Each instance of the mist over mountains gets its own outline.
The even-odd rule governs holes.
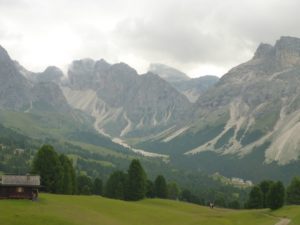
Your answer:
[[[299,160],[300,150],[299,132],[300,134],[300,39],[292,37],[281,37],[274,46],[267,44],[260,44],[252,59],[232,69],[220,79],[214,76],[206,76],[192,79],[182,72],[168,66],[160,64],[151,64],[148,73],[140,75],[135,70],[125,63],[110,64],[104,60],[81,59],[73,61],[69,67],[66,79],[59,68],[51,66],[40,73],[33,73],[11,59],[5,49],[0,46],[0,109],[22,113],[43,112],[57,113],[79,121],[86,126],[111,139],[120,139],[136,148],[180,158],[193,165],[193,169],[205,170],[205,166],[198,167],[197,161],[198,157],[210,154],[210,160],[217,161],[222,165],[222,159],[240,160],[246,167],[253,162],[247,158],[254,156],[258,165],[282,165],[277,167],[286,173],[285,166],[292,165]],[[241,176],[248,175],[245,170]],[[232,168],[227,167],[232,175]],[[210,167],[209,172],[214,172]]]

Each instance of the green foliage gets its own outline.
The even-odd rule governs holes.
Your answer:
[[[160,198],[164,198],[163,199],[168,197],[168,192],[166,191],[168,191],[166,182],[165,178],[161,175],[158,175],[156,178],[154,184],[155,182],[155,189],[156,197]]]
[[[254,209],[258,209],[263,207],[263,194],[259,186],[254,186],[251,190],[249,195],[249,199],[247,203],[247,208]]]
[[[291,182],[287,188],[287,203],[292,204],[300,205],[300,177],[294,177]]]
[[[240,209],[241,208],[240,204],[238,200],[234,200],[228,203],[228,207],[232,209]]]
[[[154,141],[140,143],[135,146],[135,147],[143,149],[146,149],[155,152],[164,153],[173,155],[182,153],[197,147],[209,141],[214,138],[221,133],[224,129],[226,123],[223,120],[222,122],[215,124],[211,125],[207,125],[203,127],[199,130],[194,132],[187,132],[168,142],[162,142],[164,141],[156,142],[158,141],[152,142]]]
[[[55,193],[60,193],[62,192],[62,188],[63,169],[60,162],[58,155],[55,151],[52,146],[48,145],[43,145],[39,150],[36,155],[33,162],[33,172],[39,174],[41,177],[41,184],[46,188],[44,189],[48,192]]]
[[[127,175],[121,171],[114,171],[110,176],[106,184],[105,189],[105,196],[111,198],[124,200],[126,199],[127,189]]]
[[[168,183],[167,187],[168,199],[172,199],[174,200],[178,199],[180,192],[180,191],[176,183],[174,182],[170,183]]]
[[[271,186],[274,182],[270,180],[266,180],[262,181],[259,185],[259,186],[262,192],[263,198],[263,208],[267,208],[268,207],[267,202],[267,195],[269,191]]]
[[[60,162],[63,169],[62,174],[62,180],[61,193],[64,194],[75,194],[76,186],[75,179],[75,171],[73,167],[72,162],[68,157],[63,154],[62,153],[59,157]]]
[[[282,183],[282,182],[279,181],[272,184],[269,191],[267,195],[267,204],[270,209],[275,210],[280,208],[284,205],[285,195],[285,189]]]
[[[179,197],[180,200],[183,201],[189,202],[191,203],[200,204],[204,205],[204,201],[200,200],[198,196],[194,195],[190,190],[186,189],[184,189],[181,193]]]
[[[103,183],[101,179],[100,178],[96,178],[94,181],[93,186],[93,194],[98,195],[102,195],[103,193]]]
[[[147,180],[146,191],[146,197],[149,198],[154,198],[155,196],[155,188],[154,184],[151,180]]]
[[[147,179],[146,178],[146,174],[139,161],[140,160],[134,159],[133,159],[129,167],[128,174],[128,188],[127,199],[130,200],[136,201],[144,198],[146,193],[146,183]]]
[[[81,195],[88,195],[92,194],[93,188],[93,183],[90,177],[89,177],[85,175],[79,175],[77,178],[77,193]]]

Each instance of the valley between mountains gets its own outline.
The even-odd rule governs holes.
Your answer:
[[[182,72],[163,64],[152,64],[146,74],[138,74],[135,69],[124,63],[110,64],[104,60],[80,59],[72,62],[66,74],[54,65],[39,73],[29,71],[11,58],[4,48],[0,47],[0,122],[5,128],[34,139],[44,140],[48,138],[56,140],[66,140],[77,146],[92,148],[91,145],[97,145],[112,150],[117,149],[117,154],[127,155],[136,154],[147,156],[149,161],[162,161],[182,170],[200,171],[211,174],[218,172],[228,177],[238,177],[258,181],[264,178],[281,179],[287,182],[292,177],[300,172],[299,158],[300,152],[300,39],[293,37],[281,37],[274,46],[264,43],[259,45],[252,59],[233,68],[220,78],[210,75],[192,79]]]

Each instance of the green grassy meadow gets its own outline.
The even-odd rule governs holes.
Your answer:
[[[25,200],[0,200],[0,224],[3,225],[61,225],[121,225],[180,225],[252,225],[274,225],[279,219],[275,216],[287,216],[293,220],[290,225],[294,225],[299,224],[300,207],[286,207],[274,213],[270,216],[270,210],[244,210],[212,209],[205,207],[175,201],[154,199],[148,199],[137,202],[128,202],[104,198],[96,196],[70,196],[42,194],[37,202]]]

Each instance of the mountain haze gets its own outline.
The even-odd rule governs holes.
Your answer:
[[[200,95],[207,91],[207,90],[215,84],[216,84],[219,79],[217,76],[208,75],[199,77],[197,78],[191,78],[182,72],[176,69],[166,65],[162,64],[151,64],[149,68],[149,71],[155,73],[168,82],[180,92],[186,96],[189,100],[189,101],[193,103],[196,102]]]

